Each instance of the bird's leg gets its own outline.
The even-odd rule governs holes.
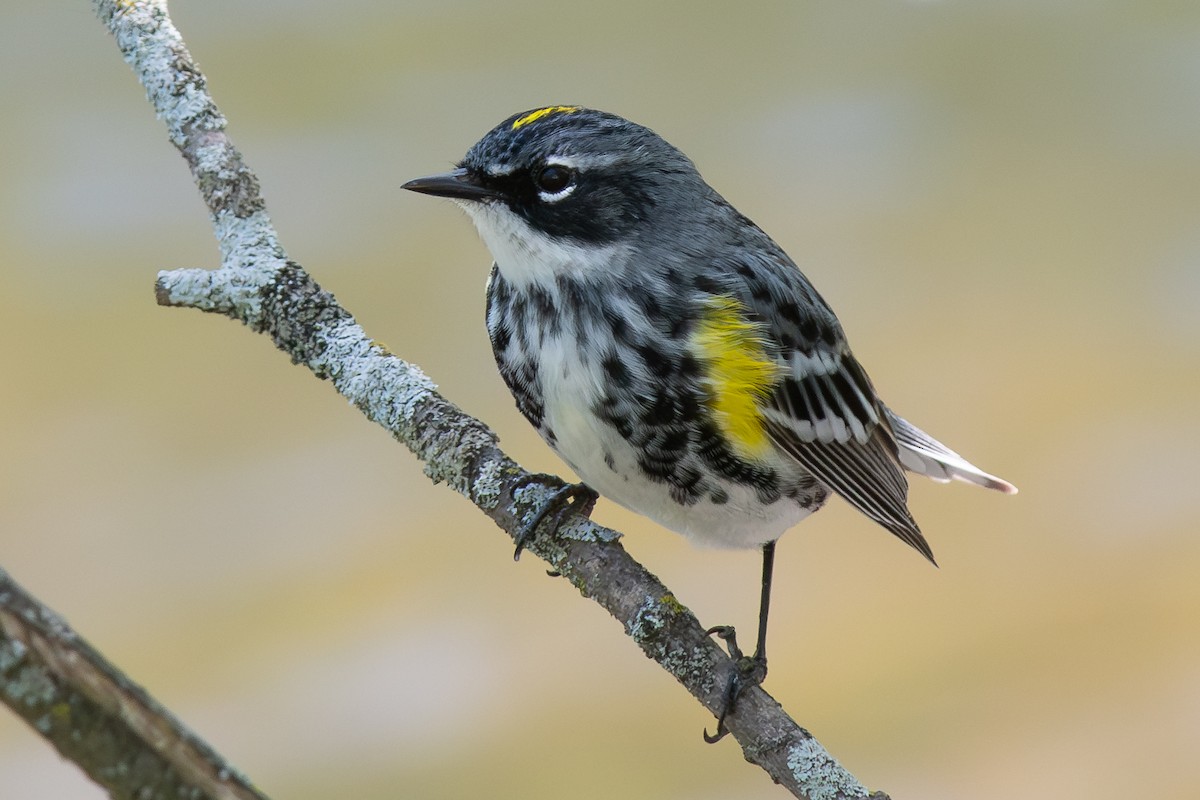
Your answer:
[[[770,601],[775,541],[762,545],[763,562],[758,634],[753,656],[746,656],[737,644],[735,631],[732,626],[718,626],[706,631],[710,635],[716,635],[725,642],[730,656],[736,666],[726,687],[715,735],[711,735],[705,730],[703,739],[710,744],[721,740],[729,731],[725,724],[726,717],[734,708],[739,697],[746,689],[761,684],[767,674],[767,662],[765,645]]]
[[[515,535],[514,560],[519,560],[522,551],[541,525],[551,516],[554,520],[556,530],[564,521],[567,513],[574,512],[586,517],[590,514],[599,494],[583,483],[564,484],[557,477],[543,474],[532,474],[520,481],[514,491],[529,483],[540,481],[562,484],[537,512],[531,521]]]

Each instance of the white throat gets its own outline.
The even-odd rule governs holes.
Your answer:
[[[616,245],[587,245],[555,239],[529,226],[525,220],[501,203],[461,201],[459,205],[468,213],[505,279],[520,288],[535,284],[552,286],[559,275],[582,275],[610,273],[625,259],[628,248]]]

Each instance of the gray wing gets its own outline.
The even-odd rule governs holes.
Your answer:
[[[794,264],[782,256],[764,269],[738,269],[742,299],[760,323],[770,344],[777,348],[777,357],[784,375],[763,410],[768,432],[774,443],[829,488],[933,562],[932,551],[906,506],[907,484],[889,417],[867,375],[850,352],[843,331],[832,311]]]
[[[865,373],[848,351],[833,357],[826,353],[821,367],[812,367],[812,358],[798,351],[788,357],[789,369],[772,397],[770,407],[764,410],[768,431],[775,444],[852,505],[934,562],[932,551],[906,506],[908,484],[899,460],[898,447],[889,423],[881,416],[881,406]]]

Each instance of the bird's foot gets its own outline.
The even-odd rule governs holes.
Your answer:
[[[583,483],[567,484],[555,476],[544,474],[532,474],[520,481],[516,490],[530,483],[539,482],[558,487],[554,493],[537,512],[533,518],[515,537],[514,560],[519,560],[522,551],[535,534],[538,528],[548,519],[553,519],[555,530],[564,523],[568,514],[576,513],[586,517],[590,514],[598,497],[596,492]]]
[[[715,635],[726,643],[729,654],[735,665],[735,669],[731,675],[724,692],[721,709],[717,719],[717,728],[715,734],[710,735],[705,728],[704,739],[709,744],[718,742],[730,732],[725,723],[727,715],[733,711],[741,694],[748,689],[761,684],[767,675],[767,661],[765,655],[757,652],[751,656],[745,655],[737,644],[735,629],[731,626],[718,626],[708,630],[706,635]]]

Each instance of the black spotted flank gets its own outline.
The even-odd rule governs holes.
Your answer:
[[[505,325],[498,325],[491,337],[492,346],[494,352],[498,357],[507,351],[511,340],[511,330]]]
[[[648,370],[649,374],[659,376],[665,376],[669,374],[670,370],[670,364],[664,352],[653,344],[646,343],[639,346],[637,350]]]
[[[648,425],[662,426],[669,425],[677,421],[677,412],[675,399],[672,395],[660,388],[656,393],[653,400],[645,407],[641,415],[641,421]]]
[[[691,332],[691,321],[681,316],[670,323],[667,329],[667,335],[670,339],[677,340],[685,338]]]
[[[527,293],[535,307],[536,318],[540,324],[541,331],[555,337],[561,334],[562,316],[553,296],[550,292],[538,286],[534,285],[528,289]]]
[[[669,496],[678,504],[687,506],[695,504],[704,492],[699,471],[689,466],[679,468],[669,486]]]
[[[694,393],[686,393],[680,395],[678,399],[677,414],[677,420],[682,423],[690,423],[699,418],[701,410],[701,403]]]
[[[654,320],[662,316],[662,307],[659,301],[655,296],[648,292],[640,292],[634,298],[635,302],[640,306],[647,319]]]
[[[609,309],[604,310],[605,319],[614,338],[618,342],[624,344],[628,344],[630,335],[629,325],[625,318]]]
[[[627,367],[615,353],[611,352],[602,360],[601,364],[609,380],[613,381],[619,386],[624,387],[628,385],[630,381],[630,375]]]
[[[679,377],[686,378],[697,378],[701,372],[701,367],[699,361],[690,353],[684,353],[679,359],[676,372]]]
[[[633,434],[628,405],[622,398],[623,394],[619,396],[610,390],[593,406],[592,411],[601,421],[611,426],[621,438],[627,441],[631,440]]]
[[[643,452],[638,457],[638,465],[645,476],[656,482],[666,482],[674,476],[676,464],[674,460],[655,457]]]
[[[770,505],[780,500],[783,495],[781,487],[777,484],[762,486],[754,486],[757,498],[762,505]]]
[[[773,489],[778,492],[779,477],[777,472],[773,469],[756,465],[735,455],[711,422],[703,422],[698,427],[697,453],[705,465],[722,477],[738,483],[749,484],[758,489]]]

